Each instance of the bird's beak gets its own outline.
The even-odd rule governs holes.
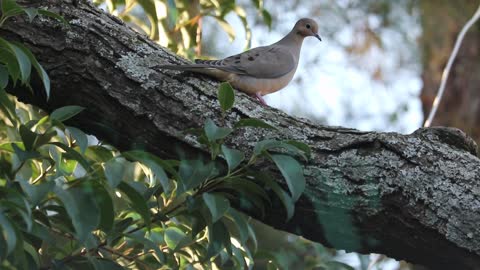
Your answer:
[[[321,36],[320,38],[319,34],[314,34],[315,37],[320,41],[322,41]]]

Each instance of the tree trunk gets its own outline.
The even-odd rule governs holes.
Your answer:
[[[428,115],[439,86],[443,70],[453,49],[454,43],[461,29],[474,13],[478,6],[478,1],[464,0],[452,1],[420,1],[420,5],[423,33],[421,44],[424,57],[423,62],[424,68],[422,76],[424,85],[421,95],[425,117]],[[440,125],[456,127],[462,129],[478,143],[480,138],[480,25],[478,21],[466,35],[452,68],[446,87],[445,93],[432,125]]]
[[[163,158],[175,157],[179,151],[196,155],[204,152],[194,140],[181,134],[185,129],[201,126],[207,117],[229,126],[241,117],[261,118],[280,131],[248,129],[235,133],[228,144],[249,153],[254,143],[265,138],[287,138],[301,141],[311,146],[313,153],[312,159],[304,164],[307,183],[306,190],[296,205],[295,216],[287,223],[281,207],[271,209],[261,221],[276,228],[297,234],[330,247],[363,253],[380,253],[436,269],[480,269],[480,159],[476,158],[476,144],[460,130],[448,128],[421,129],[410,135],[391,133],[361,132],[353,129],[315,125],[306,120],[291,117],[277,110],[261,106],[243,93],[237,93],[235,108],[223,121],[216,97],[217,82],[199,75],[155,69],[157,64],[186,62],[129,28],[123,23],[88,4],[80,3],[77,7],[64,0],[41,1],[41,5],[61,14],[71,23],[68,28],[53,20],[41,18],[29,24],[24,17],[10,20],[0,34],[8,39],[23,42],[31,49],[49,73],[52,83],[52,95],[47,103],[43,97],[18,88],[9,91],[25,102],[34,104],[48,111],[62,106],[75,104],[88,108],[69,123],[122,149],[141,147]],[[23,6],[36,6],[35,1],[20,0]],[[268,171],[279,174],[269,166]]]

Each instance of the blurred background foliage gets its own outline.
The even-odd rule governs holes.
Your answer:
[[[153,40],[157,41],[162,46],[167,47],[178,54],[191,59],[202,54],[202,22],[206,16],[213,19],[224,30],[231,42],[235,37],[237,31],[225,19],[226,15],[233,14],[240,20],[246,36],[245,41],[245,48],[250,47],[251,37],[251,31],[246,17],[247,15],[245,9],[234,0],[94,0],[94,3],[105,8],[109,12],[125,21],[146,34]],[[271,26],[271,16],[264,6],[263,0],[251,0],[250,4],[269,27]]]
[[[306,117],[318,122],[373,130],[409,132],[420,126],[424,115],[428,113],[439,83],[441,74],[459,31],[478,6],[477,1],[419,0],[390,1],[386,0],[326,0],[312,1],[292,0],[284,2],[253,0],[94,0],[96,4],[172,51],[190,59],[197,57],[223,57],[250,47],[274,42],[287,33],[299,17],[315,17],[321,26],[321,34],[325,41],[319,46],[306,42],[302,54],[302,61],[294,82],[285,90],[267,97],[268,103],[292,114]],[[18,204],[0,208],[10,216],[0,219],[3,230],[8,230],[19,239],[24,237],[9,224],[19,223],[20,230],[35,229],[32,239],[24,239],[23,255],[17,258],[29,264],[51,259],[37,256],[30,248],[41,240],[65,241],[61,251],[47,244],[41,247],[62,258],[68,258],[76,251],[83,252],[79,243],[73,241],[78,234],[71,220],[63,218],[73,211],[90,211],[80,205],[70,209],[60,208],[69,197],[54,197],[48,190],[50,184],[42,185],[44,180],[62,177],[83,188],[79,195],[89,198],[91,189],[104,195],[109,186],[108,174],[117,172],[122,167],[122,179],[127,179],[131,188],[123,186],[118,192],[129,199],[123,200],[113,189],[109,195],[117,210],[130,208],[131,212],[120,213],[113,227],[120,230],[135,229],[136,224],[146,222],[144,209],[138,196],[151,196],[148,206],[154,207],[155,198],[169,202],[169,198],[154,192],[149,184],[156,177],[152,163],[124,159],[112,146],[104,144],[36,109],[17,102],[2,92],[1,99],[0,136],[1,198],[9,198]],[[243,260],[255,259],[255,269],[417,269],[403,262],[397,262],[382,255],[345,254],[253,222],[249,219],[258,250],[254,258],[247,252],[251,245],[237,253],[233,266],[243,265]],[[478,24],[467,35],[451,75],[446,94],[434,124],[459,127],[480,142],[480,81],[479,40],[480,28]],[[144,257],[134,257],[152,246],[150,242],[140,240],[148,234],[142,230],[118,249],[101,251],[102,255],[117,259],[123,265],[133,262],[130,266],[139,269],[160,259],[164,252],[169,263],[174,263],[168,254],[179,253],[177,263],[187,265],[190,251],[175,249],[192,228],[181,224],[193,225],[192,221],[175,216],[170,220],[166,220],[157,231],[159,235],[148,235],[150,241],[159,241],[164,248]],[[20,44],[6,43],[1,44],[5,48],[0,56],[0,87],[7,88],[6,74],[15,75],[9,80],[27,84],[31,68],[42,75],[47,92],[49,82],[42,69]],[[42,214],[27,211],[30,206],[49,212],[58,224],[29,224],[25,216]],[[89,186],[84,184],[86,170],[82,164],[94,167],[94,174],[106,181],[103,186]],[[0,257],[13,252],[12,239],[3,235],[0,240],[6,249],[0,248]],[[106,262],[88,257],[87,261],[96,269],[114,267]],[[208,249],[209,237],[206,229],[200,237],[200,255]],[[33,10],[23,12],[13,9],[9,15],[37,16]],[[9,66],[13,58],[4,51],[17,52],[23,60]],[[28,180],[35,188],[18,185],[19,178]],[[70,109],[57,114],[62,119],[72,116]],[[34,202],[20,198],[19,194],[33,196]],[[228,255],[224,252],[218,258],[226,264]],[[30,151],[37,147],[46,147],[36,155]],[[120,167],[108,161],[117,156]],[[45,227],[53,228],[45,239]],[[97,209],[100,218],[102,209],[97,205],[92,208]],[[86,268],[85,260],[77,263]],[[30,66],[21,64],[27,58]],[[2,24],[6,12],[2,10]],[[224,248],[226,242],[219,239]]]

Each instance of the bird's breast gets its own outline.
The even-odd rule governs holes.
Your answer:
[[[249,76],[244,75],[232,74],[228,80],[233,87],[239,90],[248,94],[254,94],[258,93],[262,95],[266,95],[277,91],[287,86],[292,79],[295,73],[295,69],[286,74],[280,77],[276,78],[257,78]]]

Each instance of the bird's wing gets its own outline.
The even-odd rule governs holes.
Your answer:
[[[286,74],[295,69],[298,61],[296,58],[286,46],[277,45],[268,46],[255,48],[248,51],[219,60],[196,60],[195,63],[205,67],[215,68],[221,70],[237,74],[251,76],[257,78],[277,78]]]

